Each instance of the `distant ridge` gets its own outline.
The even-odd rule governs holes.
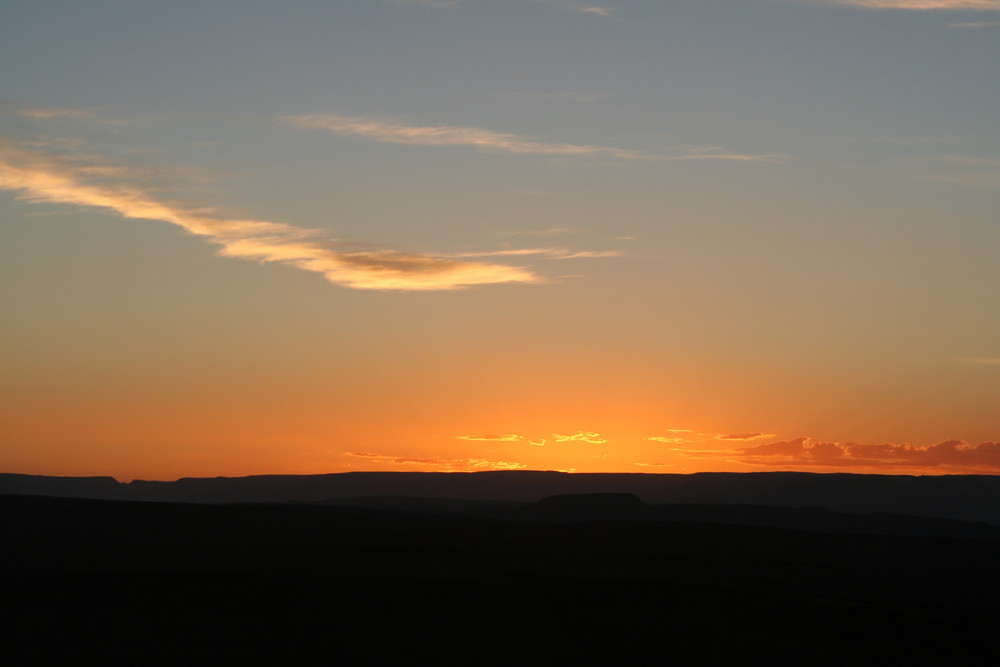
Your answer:
[[[342,498],[406,496],[412,498],[536,502],[546,497],[570,494],[632,494],[644,503],[721,504],[806,508],[815,507],[850,513],[890,513],[980,521],[1000,526],[1000,476],[904,476],[784,472],[664,474],[623,473],[565,473],[550,471],[487,471],[470,473],[354,472],[319,475],[267,475],[229,478],[184,478],[171,482],[137,480],[123,484],[109,477],[52,477],[36,475],[0,474],[0,493],[99,499],[208,503],[277,502],[314,502]]]

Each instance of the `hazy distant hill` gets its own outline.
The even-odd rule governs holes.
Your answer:
[[[11,493],[84,498],[207,503],[251,502],[305,502],[372,496],[400,496],[422,498],[534,502],[545,497],[564,494],[619,493],[633,494],[646,503],[739,504],[784,507],[820,507],[841,512],[862,513],[882,512],[986,522],[1000,526],[1000,476],[906,476],[802,473],[796,472],[661,474],[593,474],[532,471],[490,471],[473,473],[362,472],[307,476],[271,475],[230,478],[184,478],[171,482],[138,480],[125,484],[106,477],[68,478],[8,474],[0,475],[0,493]]]

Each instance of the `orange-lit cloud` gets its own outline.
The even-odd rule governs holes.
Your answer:
[[[456,436],[457,439],[472,441],[482,441],[505,442],[514,442],[522,440],[522,436],[515,434],[504,434],[502,435],[466,435]]]
[[[501,264],[461,260],[445,256],[401,252],[396,250],[345,250],[334,240],[321,238],[318,232],[275,222],[221,218],[162,199],[136,184],[129,169],[84,154],[68,155],[0,140],[0,189],[20,191],[23,198],[35,202],[47,202],[109,209],[126,218],[157,220],[171,223],[221,246],[220,255],[288,265],[322,274],[332,283],[359,289],[399,290],[446,290],[478,285],[505,283],[539,283],[543,280],[529,269]]]
[[[556,442],[584,442],[592,444],[601,444],[608,441],[600,434],[595,432],[578,431],[572,435],[558,434],[552,434]]]
[[[344,452],[349,456],[367,459],[382,465],[389,464],[412,466],[429,466],[439,470],[463,471],[468,470],[509,470],[526,468],[526,465],[514,462],[500,461],[494,461],[476,458],[415,457],[405,457],[366,452]]]
[[[975,445],[955,440],[947,441],[924,447],[917,447],[904,443],[861,444],[855,443],[813,442],[807,436],[739,449],[735,453],[746,463],[770,466],[808,466],[886,468],[945,468],[956,471],[979,472],[1000,471],[1000,442],[986,442]]]

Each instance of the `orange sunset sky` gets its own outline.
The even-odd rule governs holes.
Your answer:
[[[1000,87],[1000,1],[988,0],[354,0],[350,2],[218,0],[197,3],[37,0],[0,7],[0,399],[0,472],[152,479],[368,470],[461,471],[508,469],[665,473],[792,470],[919,474],[1000,473]]]

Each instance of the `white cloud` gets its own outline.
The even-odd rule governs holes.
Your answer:
[[[276,222],[223,218],[164,199],[137,184],[130,169],[109,163],[99,156],[51,151],[0,140],[0,189],[15,191],[25,200],[108,209],[125,218],[157,220],[174,224],[219,246],[221,255],[283,264],[322,274],[332,283],[359,289],[399,290],[444,290],[498,283],[540,283],[542,279],[526,268],[486,262],[464,261],[446,256],[403,252],[389,249],[347,250],[335,240],[324,238],[319,232]]]

